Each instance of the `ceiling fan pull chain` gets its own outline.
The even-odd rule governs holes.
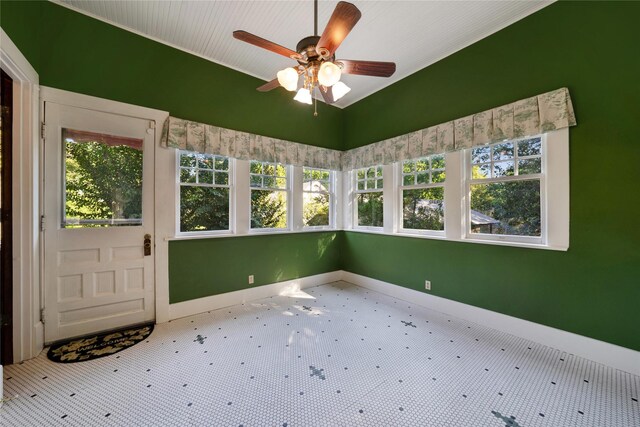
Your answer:
[[[317,117],[318,116],[317,109],[317,97],[314,97],[314,117]],[[320,90],[319,88],[318,86],[318,90]]]

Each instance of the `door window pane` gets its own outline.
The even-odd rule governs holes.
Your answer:
[[[62,226],[68,228],[142,225],[143,140],[97,133],[67,129],[62,129],[64,153],[64,216]]]

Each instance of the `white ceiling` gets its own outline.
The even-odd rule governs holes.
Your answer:
[[[145,36],[181,49],[264,80],[273,80],[277,71],[296,63],[281,56],[232,38],[232,31],[242,29],[294,50],[298,40],[313,34],[313,4],[312,0],[298,1],[157,1],[57,0],[68,7]],[[362,11],[362,18],[337,51],[336,58],[390,61],[397,63],[397,72],[390,78],[345,75],[342,79],[353,90],[334,105],[345,107],[485,37],[550,4],[552,0],[532,1],[369,1],[351,0]],[[321,33],[338,1],[320,0],[318,8],[318,32]]]

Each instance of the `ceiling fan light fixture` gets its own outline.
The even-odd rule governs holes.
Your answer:
[[[297,89],[298,79],[298,73],[293,67],[289,67],[277,72],[277,78],[280,85],[289,91],[294,91]]]
[[[332,104],[352,90],[340,80],[342,74],[382,77],[390,77],[396,70],[396,63],[390,62],[336,59],[336,51],[360,19],[362,14],[357,7],[347,1],[338,2],[321,35],[318,35],[318,0],[314,0],[314,35],[306,37],[299,41],[295,51],[253,34],[241,30],[233,31],[233,38],[297,61],[297,65],[279,71],[276,78],[263,84],[256,89],[261,92],[271,91],[281,86],[289,91],[295,92],[300,87],[293,99],[311,106],[314,102],[311,95],[317,88],[325,103]],[[299,84],[300,74],[304,77]]]
[[[299,102],[311,105],[312,103],[312,99],[311,94],[309,90],[305,88],[300,88],[294,98],[294,100],[299,101]]]
[[[332,88],[333,98],[336,102],[338,100],[348,93],[351,89],[345,83],[341,82],[337,82]]]
[[[342,72],[340,67],[335,64],[331,62],[327,61],[328,62],[323,62],[319,69],[318,74],[318,82],[322,85],[326,87],[330,87],[339,82]]]

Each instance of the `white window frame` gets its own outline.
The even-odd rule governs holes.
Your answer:
[[[514,155],[513,159],[515,171],[517,171],[519,158],[517,154],[517,143],[523,141],[533,138],[540,137],[541,143],[541,172],[537,174],[517,175],[492,178],[473,179],[471,173],[474,165],[471,161],[471,149],[464,150],[465,192],[465,202],[463,215],[464,227],[464,238],[471,240],[481,240],[492,241],[525,243],[541,245],[546,245],[547,239],[547,211],[546,207],[547,201],[546,193],[547,183],[546,175],[547,139],[546,134],[531,137],[512,139],[486,145],[492,147],[499,145],[505,142],[510,142],[514,143]],[[540,236],[528,236],[499,234],[471,233],[471,220],[470,216],[471,202],[471,186],[474,184],[488,184],[506,182],[528,181],[526,180],[539,180],[540,184],[540,209],[541,231]],[[490,158],[490,166],[492,167],[495,162]]]
[[[470,185],[468,176],[470,157],[469,150],[445,153],[446,177],[444,185],[445,211],[445,233],[422,233],[408,232],[400,227],[402,219],[402,187],[401,174],[402,162],[383,166],[384,190],[384,228],[357,226],[357,208],[356,204],[357,190],[355,174],[356,170],[349,171],[349,179],[345,180],[344,192],[349,195],[344,206],[345,225],[344,229],[357,232],[375,233],[409,237],[445,240],[473,243],[565,251],[569,248],[569,189],[569,128],[564,128],[543,134],[542,170],[541,177],[541,236],[485,235],[467,232],[470,228],[468,217],[468,206],[470,202]],[[538,176],[534,174],[519,176],[515,179],[528,179]],[[521,139],[529,139],[538,135],[531,135]],[[491,182],[485,179],[481,182]]]
[[[445,181],[436,183],[431,183],[431,178],[433,170],[431,167],[432,158],[437,155],[425,156],[417,159],[405,160],[396,163],[396,175],[398,180],[397,199],[397,204],[398,210],[396,214],[397,226],[397,232],[400,234],[409,234],[428,235],[440,237],[444,237],[447,229],[447,223],[446,218],[447,214],[446,203],[444,203],[444,230],[438,230],[418,229],[404,228],[404,205],[403,190],[416,190],[432,188],[443,188],[444,196],[446,198],[446,190],[447,174],[446,165],[447,167],[446,155],[443,154],[445,165],[445,169],[441,170],[445,172]],[[427,159],[429,163],[429,168],[427,172],[429,173],[429,183],[423,184],[404,185],[404,163],[408,161],[415,162]],[[436,172],[442,169],[435,169]],[[415,176],[415,173],[411,174]]]
[[[330,170],[332,194],[330,226],[304,227],[303,220],[303,166],[283,165],[287,170],[288,183],[287,222],[289,226],[285,229],[270,228],[250,229],[251,217],[250,161],[229,157],[230,171],[230,230],[211,230],[180,232],[180,176],[180,150],[172,150],[171,155],[166,157],[164,169],[173,168],[173,176],[165,180],[167,184],[171,182],[172,192],[162,193],[166,200],[172,199],[176,209],[163,210],[161,216],[172,223],[171,230],[167,229],[168,233],[167,240],[181,240],[254,235],[308,232],[318,232],[342,229],[344,219],[342,213],[343,205],[342,201],[343,187],[342,172]]]
[[[376,232],[381,232],[386,230],[384,229],[394,229],[390,225],[388,211],[388,204],[384,201],[388,199],[384,188],[389,187],[389,181],[393,182],[393,179],[387,180],[388,177],[393,170],[388,167],[391,165],[374,165],[369,167],[361,168],[356,169],[350,172],[351,175],[349,180],[352,184],[350,193],[352,194],[351,201],[351,206],[352,228],[358,230],[364,230]],[[358,224],[358,203],[357,199],[359,194],[371,193],[378,192],[382,194],[383,198],[383,227],[369,226],[363,226]],[[373,178],[376,182],[376,189],[370,189],[366,188],[366,171],[371,168],[376,168],[376,175],[377,173],[377,167],[382,169],[383,188],[379,189],[377,186],[378,177]],[[357,173],[361,170],[365,170],[365,190],[358,190],[358,182]]]
[[[247,176],[247,180],[249,185],[248,194],[248,220],[247,228],[249,233],[255,233],[259,234],[264,233],[276,233],[289,232],[295,229],[293,211],[298,210],[294,208],[294,201],[292,195],[293,191],[292,191],[294,176],[293,166],[277,162],[272,162],[255,160],[251,160],[246,162],[248,167]],[[251,191],[278,191],[285,192],[287,201],[286,206],[286,220],[287,226],[283,228],[251,228]],[[250,169],[250,164],[255,161],[263,164],[272,164],[275,166],[280,165],[284,167],[286,176],[285,175],[286,183],[285,188],[269,187],[252,187],[250,178],[251,174]],[[271,175],[258,174],[263,176],[267,176],[271,177]]]
[[[302,229],[306,231],[325,230],[335,229],[336,219],[336,172],[328,169],[310,167],[304,167],[299,167],[302,173],[301,174],[302,184],[299,192],[294,190],[294,197],[299,193],[302,199],[301,203],[301,207],[299,210],[301,218]],[[304,193],[311,193],[309,194],[319,193],[328,194],[329,198],[329,224],[320,226],[308,226],[304,225]],[[325,171],[329,173],[329,187],[328,191],[304,191],[304,171],[305,169]]]
[[[175,235],[184,237],[193,236],[207,236],[226,235],[233,234],[235,230],[235,159],[226,156],[207,154],[214,157],[223,157],[227,158],[229,167],[228,173],[229,185],[193,183],[180,183],[180,174],[182,167],[180,163],[182,153],[190,153],[190,151],[184,150],[176,150],[175,183],[176,183],[175,198],[176,207],[175,212]],[[182,232],[180,224],[181,217],[180,213],[181,207],[181,185],[192,186],[199,186],[217,188],[229,188],[229,228],[224,230],[214,230],[188,231]],[[204,153],[195,153],[199,155]]]

